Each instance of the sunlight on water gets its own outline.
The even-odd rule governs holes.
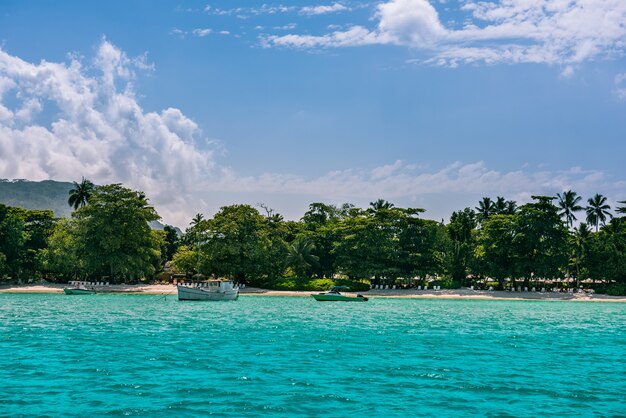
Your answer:
[[[319,303],[310,298],[263,297],[243,296],[237,302],[210,303],[178,302],[173,296],[123,295],[72,296],[0,294],[0,416],[202,416],[206,415],[357,416],[558,416],[575,415],[618,416],[626,411],[626,304],[610,303],[372,299],[367,303]]]

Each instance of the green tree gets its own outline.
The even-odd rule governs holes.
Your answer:
[[[588,205],[586,209],[587,221],[589,224],[593,224],[596,228],[596,232],[598,232],[600,224],[605,225],[607,217],[612,217],[609,211],[610,207],[607,203],[607,198],[600,194],[596,194],[593,198],[588,198]]]
[[[162,251],[162,258],[164,262],[171,260],[173,256],[176,252],[180,243],[178,232],[175,228],[169,225],[165,225],[163,230],[164,232],[164,245]]]
[[[578,228],[574,228],[573,232],[570,236],[570,266],[577,281],[577,288],[580,284],[580,279],[588,275],[588,271],[587,264],[589,256],[589,248],[592,237],[591,231],[586,223],[581,223]]]
[[[75,211],[72,216],[76,219],[76,239],[78,247],[78,255],[85,261],[85,269],[91,275],[96,276],[109,275],[112,281],[120,281],[126,279],[135,280],[153,275],[159,262],[161,242],[159,234],[151,231],[148,223],[159,219],[157,212],[149,205],[143,193],[131,190],[119,184],[113,184],[98,187],[91,196],[88,204]]]
[[[560,218],[557,207],[552,204],[553,197],[545,196],[531,196],[535,201],[521,207],[516,217],[515,236],[513,241],[516,258],[516,273],[527,281],[533,275],[544,278],[555,278],[560,276],[567,266],[567,231]]]
[[[196,272],[197,264],[197,251],[195,247],[196,246],[180,245],[172,257],[172,263],[175,272],[183,274],[192,273]]]
[[[503,287],[505,277],[515,277],[516,257],[514,249],[514,243],[517,219],[517,215],[496,215],[489,216],[483,223],[477,234],[477,244],[474,250],[473,265],[472,270],[479,275],[494,278],[498,281],[500,287]]]
[[[311,241],[304,237],[298,237],[287,246],[288,253],[286,261],[288,266],[292,267],[298,277],[302,278],[309,277],[309,273],[312,268],[317,265],[319,261],[319,257],[313,254],[313,251],[315,247]]]
[[[392,257],[388,269],[394,268],[394,263],[398,265],[400,276],[406,278],[418,277],[423,278],[429,275],[439,275],[444,273],[444,263],[449,257],[447,252],[451,246],[450,241],[446,233],[446,227],[439,222],[418,218],[424,210],[413,208],[399,209],[395,212],[397,217],[394,223],[397,227],[394,232],[396,236],[391,245],[397,240],[397,262]]]
[[[475,245],[475,235],[477,226],[476,213],[470,208],[465,208],[463,211],[453,212],[450,222],[447,226],[447,232],[451,241],[452,246],[448,260],[448,269],[453,279],[465,285]]]
[[[562,193],[563,194],[558,193],[557,196],[558,202],[558,206],[560,210],[559,215],[562,217],[564,217],[567,224],[570,228],[573,226],[573,222],[577,220],[575,213],[583,210],[583,207],[578,204],[582,199],[582,197],[578,196],[577,193],[569,190]]]
[[[0,263],[0,276],[9,275],[15,278],[19,278],[21,274],[26,251],[25,242],[27,238],[23,216],[20,216],[20,209],[0,204],[0,259],[2,259],[2,263]]]
[[[208,272],[217,277],[228,277],[240,283],[257,284],[269,275],[268,261],[266,254],[270,242],[267,236],[266,222],[262,215],[254,208],[248,205],[233,205],[223,207],[212,219],[206,220],[202,233],[204,242],[203,249],[208,254],[209,262]]]
[[[91,181],[86,179],[83,177],[81,183],[74,182],[74,187],[70,189],[69,194],[68,205],[76,209],[83,206],[87,204],[89,200],[95,189],[95,185]]]
[[[620,201],[617,203],[619,203],[625,206],[618,207],[616,210],[616,213],[626,216],[626,201]]]
[[[336,264],[338,271],[344,273],[352,279],[361,278],[369,279],[373,277],[375,282],[382,278],[394,278],[399,276],[397,234],[395,221],[398,210],[394,209],[366,210],[352,209],[350,215],[337,224],[338,237],[334,244],[333,252],[336,256]]]
[[[517,203],[516,202],[512,200],[508,200],[506,203],[505,207],[505,211],[502,213],[512,215],[516,213],[518,209],[517,207]]]
[[[77,222],[73,219],[61,219],[55,226],[48,240],[48,245],[39,253],[38,257],[43,270],[53,277],[65,281],[73,279],[83,278],[87,275],[84,261],[78,254],[78,244],[76,240],[76,236]]]
[[[377,212],[381,210],[385,210],[393,208],[394,206],[393,204],[383,199],[377,199],[376,201],[372,202],[370,202],[370,208],[373,212]]]
[[[313,268],[314,274],[318,277],[332,277],[336,270],[336,253],[334,250],[334,244],[339,238],[338,224],[347,217],[352,205],[348,204],[337,206],[316,202],[309,205],[309,209],[301,219],[302,235],[312,242],[314,246],[312,254],[318,257],[318,263]]]
[[[481,223],[488,219],[492,215],[496,212],[495,205],[493,201],[488,197],[484,197],[480,202],[479,200],[479,205],[475,208],[478,215],[478,219]]]

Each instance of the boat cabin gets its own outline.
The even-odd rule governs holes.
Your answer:
[[[234,283],[231,281],[209,280],[211,281],[207,281],[207,286],[209,290],[218,291],[226,291],[233,290],[234,288]]]

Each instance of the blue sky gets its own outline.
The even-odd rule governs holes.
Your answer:
[[[626,199],[626,58],[626,3],[620,0],[455,1],[389,0],[385,1],[211,2],[0,2],[0,178],[77,180],[83,175],[99,183],[121,182],[146,191],[166,221],[183,227],[196,211],[210,215],[224,204],[264,202],[289,218],[299,218],[311,201],[348,202],[363,206],[381,196],[399,205],[426,207],[426,218],[448,218],[452,210],[475,205],[479,197],[500,195],[523,202],[533,194],[550,194],[573,188],[586,198],[599,191],[614,201]]]

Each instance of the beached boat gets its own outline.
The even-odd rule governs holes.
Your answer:
[[[65,294],[70,295],[79,295],[96,294],[96,293],[95,289],[91,288],[87,288],[83,286],[80,286],[76,287],[67,287],[63,289]]]
[[[338,290],[348,290],[348,288],[344,286],[333,286],[329,291],[311,295],[315,300],[320,301],[330,301],[363,302],[368,301],[368,298],[358,294],[355,296],[349,296],[341,294]]]
[[[178,300],[196,300],[219,301],[229,301],[238,299],[239,289],[235,287],[232,281],[224,281],[215,280],[192,285],[177,285],[178,295]]]

